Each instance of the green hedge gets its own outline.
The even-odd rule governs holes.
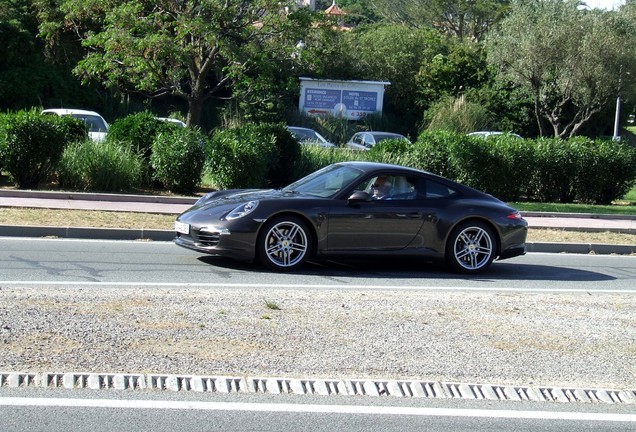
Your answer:
[[[178,127],[168,129],[160,133],[154,138],[150,160],[153,171],[153,179],[157,181],[167,189],[175,192],[188,194],[193,193],[201,181],[203,169],[205,162],[205,141],[203,136],[197,129]]]
[[[207,151],[208,162],[206,168],[210,177],[218,188],[228,189],[233,188],[277,188],[287,185],[303,174],[298,169],[297,161],[301,158],[300,146],[282,124],[249,124],[218,131],[213,136]]]
[[[560,202],[567,203],[577,201],[596,204],[608,204],[626,194],[636,181],[636,148],[626,143],[580,137],[568,140],[550,139],[526,140],[504,135],[485,138],[473,137],[451,132],[424,132],[411,147],[403,148],[392,143],[378,146],[368,153],[368,159],[405,165],[432,172],[487,192],[505,201],[518,200],[522,198],[547,202]]]
[[[86,128],[82,122],[69,116],[42,115],[39,110],[33,109],[0,115],[0,161],[0,165],[8,173],[10,178],[20,189],[37,188],[40,183],[51,180],[60,159],[66,146],[73,142],[86,140]]]
[[[161,133],[172,130],[181,128],[183,127],[174,123],[163,121],[156,118],[155,115],[147,111],[132,114],[114,121],[110,127],[107,137],[108,141],[125,144],[134,152],[142,156],[144,163],[145,170],[143,179],[143,183],[150,184],[153,177],[152,165],[150,163],[154,139]]]

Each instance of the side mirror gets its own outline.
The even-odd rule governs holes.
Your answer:
[[[366,192],[362,191],[355,191],[348,199],[348,201],[347,201],[349,205],[356,204],[362,202],[369,202],[372,200],[370,194]]]

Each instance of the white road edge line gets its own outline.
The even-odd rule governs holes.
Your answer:
[[[194,283],[160,282],[98,282],[76,281],[0,281],[0,285],[13,286],[49,285],[54,286],[105,286],[122,287],[131,286],[138,287],[185,288],[253,288],[296,289],[306,288],[317,289],[371,289],[412,291],[423,290],[427,292],[436,291],[469,291],[492,292],[519,292],[542,293],[594,293],[617,294],[636,294],[636,289],[614,290],[587,288],[539,288],[491,287],[470,287],[418,285],[411,286],[389,285],[332,284],[278,284],[256,283]]]
[[[570,412],[494,410],[435,408],[337,405],[248,403],[158,401],[154,400],[75,399],[55,398],[8,398],[0,398],[0,406],[39,407],[66,407],[134,409],[224,411],[245,411],[291,413],[318,413],[341,414],[385,415],[402,416],[431,416],[521,419],[582,421],[623,422],[636,422],[636,414],[618,414]]]

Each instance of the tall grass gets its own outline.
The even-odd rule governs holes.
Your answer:
[[[86,191],[120,192],[133,190],[141,185],[144,171],[142,157],[136,154],[128,147],[117,142],[107,141],[98,143],[88,140],[72,144],[66,148],[58,167],[58,179],[61,188]]]

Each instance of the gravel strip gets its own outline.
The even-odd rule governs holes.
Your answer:
[[[395,292],[313,292],[289,290],[126,288],[20,288],[0,287],[0,371],[144,373],[321,378],[411,379],[458,382],[617,388],[636,388],[636,322],[632,311],[636,310],[635,296],[612,294],[571,294]]]

